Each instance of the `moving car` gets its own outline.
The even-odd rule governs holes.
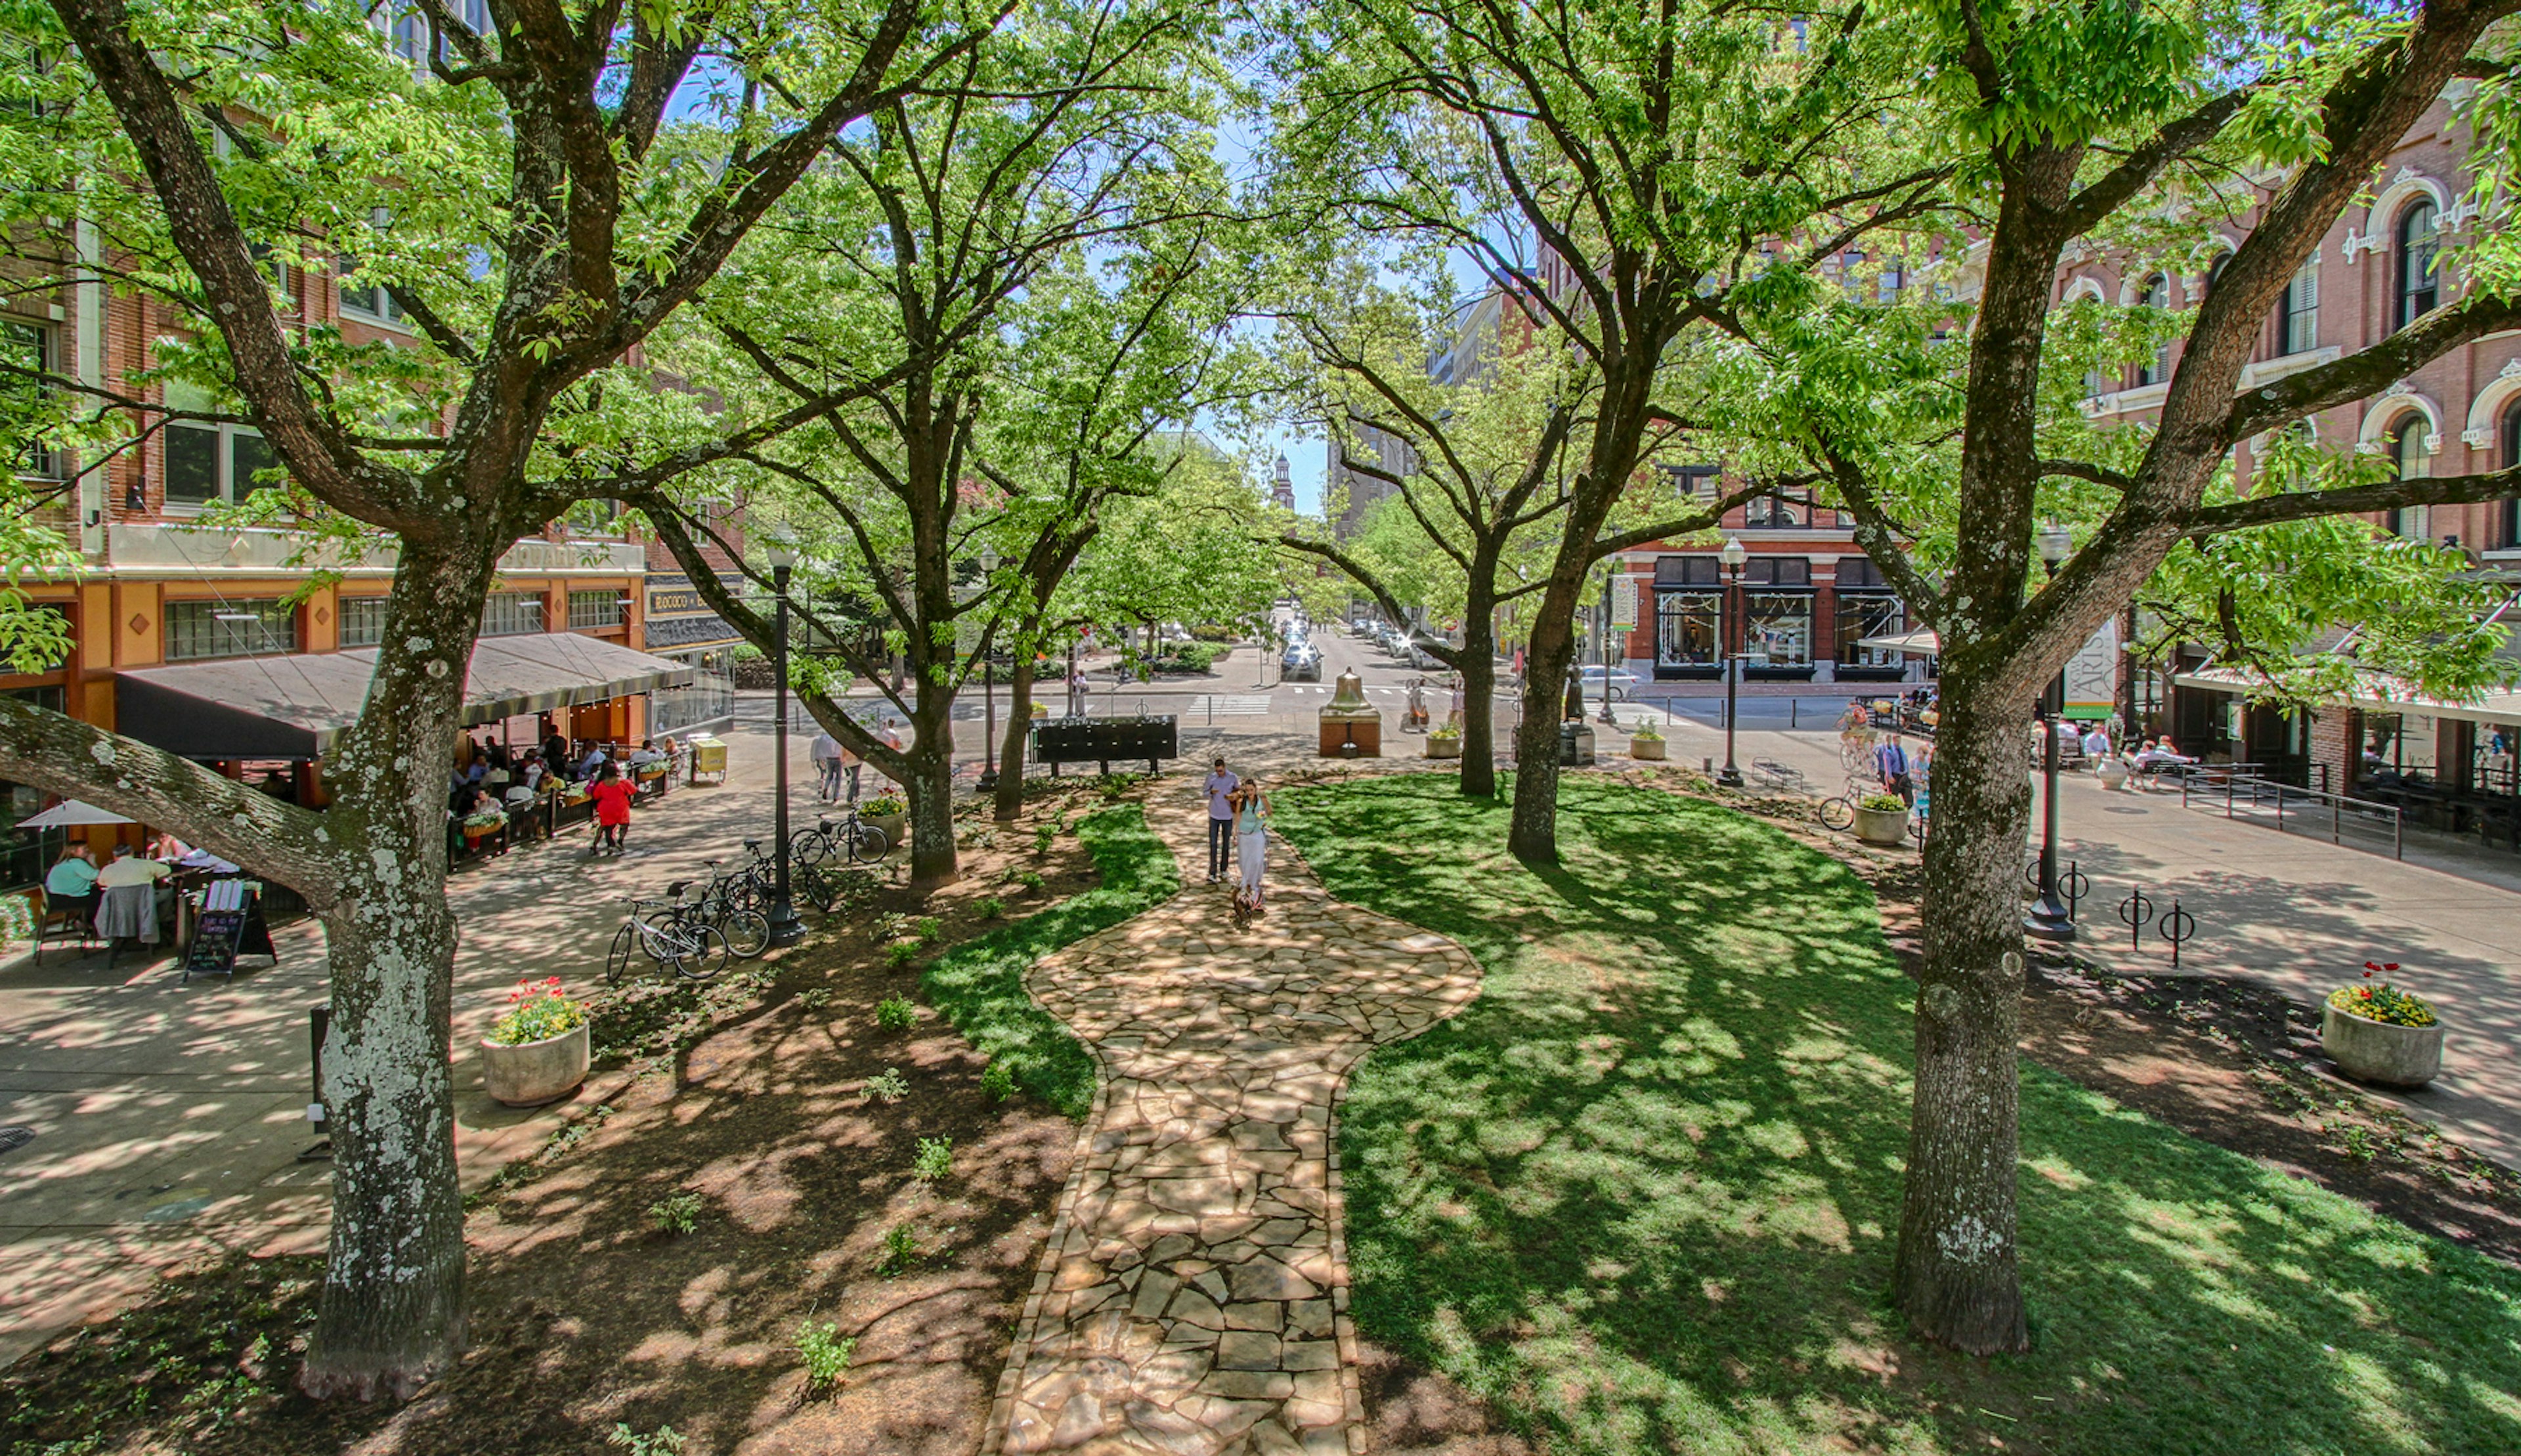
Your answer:
[[[1582,664],[1579,670],[1584,693],[1589,697],[1600,699],[1606,687],[1611,701],[1624,701],[1641,681],[1636,674],[1622,668],[1606,668],[1599,664]]]
[[[1290,642],[1281,659],[1281,680],[1318,682],[1321,678],[1321,653],[1306,642],[1300,639]]]

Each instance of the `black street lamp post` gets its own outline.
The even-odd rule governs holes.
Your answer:
[[[788,686],[789,614],[788,593],[795,555],[794,548],[784,540],[773,540],[765,551],[771,564],[775,603],[774,646],[776,766],[774,887],[767,914],[770,946],[792,945],[802,939],[805,928],[795,909],[792,896],[789,814],[789,708]]]
[[[998,776],[995,758],[994,697],[994,650],[985,647],[982,654],[985,682],[985,766],[976,786],[982,792],[994,791]],[[985,578],[993,576],[998,561],[996,551],[984,545],[979,558]]]
[[[2043,789],[2042,835],[2039,865],[2039,896],[2025,923],[2026,932],[2037,938],[2060,943],[2077,938],[2070,910],[2061,896],[2057,875],[2059,762],[2057,732],[2064,708],[2065,675],[2063,666],[2045,692],[2039,718],[2043,742]],[[2071,537],[2061,528],[2051,525],[2041,530],[2037,544],[2049,578],[2071,552]]]
[[[1726,687],[1725,728],[1726,732],[1725,763],[1716,779],[1719,786],[1741,788],[1745,782],[1735,760],[1735,741],[1741,657],[1731,649],[1729,638],[1738,625],[1741,578],[1748,552],[1737,536],[1728,536],[1719,554],[1727,577],[1727,591],[1719,635],[1719,658],[1724,667]]]
[[[1614,727],[1618,725],[1613,703],[1613,687],[1611,675],[1615,665],[1612,619],[1613,610],[1612,599],[1614,580],[1621,568],[1616,557],[1611,565],[1610,574],[1606,574],[1603,598],[1600,607],[1600,654],[1605,673],[1601,694],[1600,723]]]

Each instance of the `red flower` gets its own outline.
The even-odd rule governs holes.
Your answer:
[[[2360,991],[2361,996],[2365,999],[2370,999],[2372,995],[2371,987],[2361,987]]]

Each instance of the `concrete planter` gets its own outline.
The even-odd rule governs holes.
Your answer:
[[[1661,739],[1631,739],[1629,746],[1629,754],[1632,759],[1645,760],[1666,760],[1668,755],[1668,741]]]
[[[1431,736],[1425,742],[1425,756],[1432,759],[1442,758],[1456,759],[1462,756],[1462,741],[1459,737],[1440,738]]]
[[[2129,779],[2129,769],[2124,760],[2112,755],[2100,759],[2095,766],[2096,779],[2102,789],[2114,791],[2123,788]]]
[[[486,1089],[494,1100],[512,1107],[531,1107],[555,1101],[572,1093],[586,1077],[590,1063],[590,1024],[584,1022],[559,1036],[518,1045],[504,1045],[482,1040],[481,1050]]]
[[[888,845],[898,846],[904,842],[906,813],[875,816],[861,815],[862,823],[883,833]]]
[[[2374,1021],[2324,1005],[2322,1026],[2322,1047],[2343,1074],[2356,1080],[2383,1087],[2409,1089],[2423,1086],[2440,1073],[2446,1029],[2440,1023],[2429,1026],[2413,1027]]]
[[[1907,814],[1905,810],[1878,810],[1857,806],[1854,811],[1856,836],[1861,842],[1886,847],[1896,847],[1905,843],[1907,837]]]

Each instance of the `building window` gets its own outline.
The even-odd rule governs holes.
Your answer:
[[[1656,653],[1656,677],[1714,676],[1720,665],[1722,596],[1719,588],[1719,560],[1709,557],[1659,557],[1655,570]]]
[[[1892,676],[1903,674],[1907,659],[1896,650],[1862,645],[1864,639],[1894,636],[1904,630],[1904,609],[1890,589],[1878,567],[1863,558],[1846,558],[1837,563],[1835,584],[1835,661],[1841,671],[1868,675]]]
[[[344,649],[379,646],[383,641],[388,598],[384,596],[340,598],[337,604],[340,647]]]
[[[2157,348],[2151,361],[2137,369],[2136,384],[2138,387],[2163,384],[2170,375],[2170,344],[2164,343]],[[2140,305],[2148,309],[2167,310],[2170,302],[2168,275],[2157,273],[2146,279],[2139,301]]]
[[[298,648],[297,612],[276,598],[239,601],[177,601],[164,604],[164,660],[174,661],[293,653]]]
[[[14,369],[37,375],[59,372],[58,331],[46,325],[9,318],[0,322],[0,356]],[[26,442],[12,451],[13,468],[19,476],[49,480],[61,478],[65,472],[62,452],[37,442]],[[0,381],[0,387],[18,392],[50,393],[48,386],[18,374]]]
[[[2507,471],[2521,464],[2521,400],[2515,400],[2505,410],[2499,423],[2499,437],[2501,445],[2501,467]],[[2497,531],[2495,537],[2496,549],[2513,549],[2521,546],[2521,496],[2504,500],[2496,507]]]
[[[1787,529],[1804,528],[1811,523],[1812,512],[1809,502],[1794,499],[1782,493],[1773,492],[1752,499],[1745,506],[1744,523],[1746,528],[1763,529]]]
[[[2400,419],[2392,428],[2388,437],[2390,454],[2396,468],[2397,478],[2404,480],[2423,478],[2430,475],[2429,458],[2424,450],[2429,422],[2422,414],[2410,412]],[[2389,529],[2393,534],[2409,539],[2426,539],[2429,535],[2429,508],[2424,505],[2396,508],[2389,514]]]
[[[2312,351],[2317,347],[2318,274],[2316,260],[2303,264],[2288,283],[2280,306],[2279,333],[2279,353],[2289,355]]]
[[[338,295],[342,310],[346,314],[372,322],[401,328],[405,316],[390,289],[383,279],[358,277],[362,264],[357,254],[344,252],[337,258]],[[382,234],[388,229],[389,217],[384,208],[372,211],[370,225],[373,232]]]
[[[216,502],[239,502],[259,489],[276,488],[277,482],[262,476],[279,465],[268,443],[252,427],[170,420],[163,432],[165,458],[163,478],[166,503],[171,507],[198,507]],[[164,404],[170,410],[211,413],[215,403],[206,388],[171,380],[163,386]]]
[[[625,599],[619,590],[608,589],[596,591],[573,591],[569,594],[569,628],[578,630],[619,626],[624,622]]]
[[[2404,211],[2396,229],[2397,303],[2394,329],[2404,328],[2436,306],[2438,295],[2437,250],[2437,209],[2430,201],[2420,201]]]
[[[479,636],[490,637],[535,633],[545,630],[542,598],[536,593],[501,593],[490,595],[484,602]]]
[[[1745,565],[1745,636],[1742,647],[1749,670],[1811,669],[1814,608],[1808,559],[1781,558],[1756,558]]]

